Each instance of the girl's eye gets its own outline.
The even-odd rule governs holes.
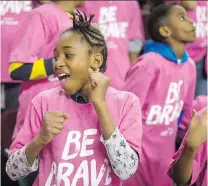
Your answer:
[[[72,54],[67,54],[64,56],[68,59],[70,59],[72,56]]]
[[[186,17],[182,16],[180,18],[181,21],[185,20],[185,18]]]

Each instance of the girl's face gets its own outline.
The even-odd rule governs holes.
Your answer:
[[[177,5],[171,8],[168,19],[168,25],[166,26],[167,30],[167,36],[166,34],[167,39],[169,39],[174,40],[178,42],[189,43],[194,41],[196,36],[196,30],[193,21],[187,16],[187,12],[186,11],[182,6]]]
[[[56,47],[54,50],[54,57],[56,61],[54,65],[54,72],[58,77],[61,83],[62,88],[69,94],[72,95],[82,89],[84,85],[88,83],[89,76],[88,75],[88,70],[91,66],[94,60],[93,54],[89,52],[89,46],[85,41],[81,39],[81,35],[73,32],[65,32],[61,37],[57,43]]]

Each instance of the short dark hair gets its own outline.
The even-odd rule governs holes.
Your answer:
[[[153,41],[158,42],[164,42],[165,38],[160,34],[159,29],[164,23],[168,17],[171,9],[173,9],[171,8],[177,4],[174,3],[171,3],[167,4],[162,4],[153,9],[152,10],[152,11],[148,17],[147,22],[147,30],[150,37]]]
[[[90,15],[89,20],[87,17],[85,13],[80,13],[77,9],[77,13],[73,12],[69,12],[72,14],[73,18],[73,27],[68,29],[63,33],[65,33],[69,31],[77,32],[81,34],[86,41],[92,48],[96,48],[99,50],[103,57],[103,63],[100,68],[100,72],[105,72],[107,68],[107,58],[108,54],[106,42],[104,37],[100,31],[100,30],[91,25],[92,17],[93,19],[94,15]]]

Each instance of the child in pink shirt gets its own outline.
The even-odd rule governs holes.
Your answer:
[[[108,88],[109,78],[102,73],[106,70],[107,53],[107,49],[104,37],[99,30],[91,26],[92,14],[89,19],[79,14],[75,14],[73,20],[73,27],[65,31],[61,36],[54,50],[54,58],[56,62],[54,65],[54,70],[62,86],[42,92],[31,101],[24,124],[17,137],[10,148],[10,156],[5,169],[12,180],[16,180],[29,174],[39,168],[39,174],[33,186],[48,186],[52,185],[61,186],[93,186],[97,185],[122,186],[122,180],[127,179],[134,174],[137,168],[141,149],[141,110],[139,100],[134,94],[122,91],[118,91],[113,88]]]
[[[32,1],[19,1],[15,0],[17,1],[0,1],[1,13],[1,67],[1,87],[2,91],[1,96],[5,96],[5,100],[0,104],[3,104],[3,108],[7,110],[8,109],[17,109],[19,105],[18,102],[18,98],[20,86],[21,81],[18,81],[12,80],[10,76],[8,71],[9,67],[9,58],[11,50],[10,47],[13,38],[15,38],[18,28],[21,24],[21,20],[25,17],[27,17],[28,13],[32,10],[33,6]]]
[[[111,78],[110,86],[111,86],[119,90],[123,87],[126,73],[130,67],[137,57],[142,47],[144,38],[143,24],[142,19],[140,7],[137,1],[86,1],[83,11],[87,13],[92,11],[95,16],[93,22],[98,25],[99,28],[106,39],[108,48],[108,59],[109,63],[105,74]]]
[[[167,175],[167,171],[172,155],[175,151],[175,143],[178,125],[177,125],[179,116],[183,108],[182,123],[186,126],[190,120],[192,115],[192,104],[194,96],[196,79],[196,71],[194,62],[190,59],[185,51],[185,44],[189,42],[193,42],[195,38],[195,28],[193,23],[188,17],[184,8],[178,5],[172,4],[164,4],[159,6],[148,16],[147,27],[149,34],[153,41],[147,42],[144,46],[144,54],[137,59],[135,64],[130,69],[127,74],[124,89],[137,95],[140,100],[142,111],[143,130],[141,162],[138,172],[126,182],[126,186],[132,185],[147,186],[172,186],[172,181]]]
[[[197,80],[195,96],[203,95],[207,95],[207,81],[206,66],[207,46],[207,42],[208,42],[207,38],[208,22],[207,1],[199,1],[201,0],[193,1],[195,0],[189,1],[179,0],[175,0],[175,2],[176,2],[180,4],[187,10],[188,14],[189,17],[195,22],[196,28],[196,38],[194,42],[186,45],[186,49],[191,58],[193,59],[196,64],[197,70]],[[167,2],[170,1],[174,1],[174,0],[166,0]]]
[[[9,69],[11,77],[16,80],[22,80],[23,82],[21,86],[19,98],[19,104],[20,104],[18,112],[17,121],[14,131],[13,140],[17,135],[24,122],[24,117],[25,119],[27,109],[33,97],[42,91],[50,88],[59,86],[60,84],[58,80],[54,75],[53,68],[53,50],[55,46],[55,43],[62,32],[69,27],[72,23],[69,13],[66,12],[72,11],[74,7],[79,5],[80,2],[76,1],[57,1],[55,2],[47,3],[31,11],[28,15],[23,21],[15,37],[15,39],[12,43],[12,51],[10,57],[10,64]]]
[[[184,139],[182,144],[178,151],[174,154],[172,162],[170,166],[168,174],[177,184],[188,185],[192,185],[196,182],[196,186],[207,186],[207,119],[208,109],[204,108],[197,114],[196,110],[191,121],[190,126],[185,138]]]

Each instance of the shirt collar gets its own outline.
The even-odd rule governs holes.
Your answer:
[[[89,102],[88,101],[84,96],[82,96],[80,92],[78,92],[73,95],[71,95],[71,98],[76,102],[81,104],[85,104]]]

